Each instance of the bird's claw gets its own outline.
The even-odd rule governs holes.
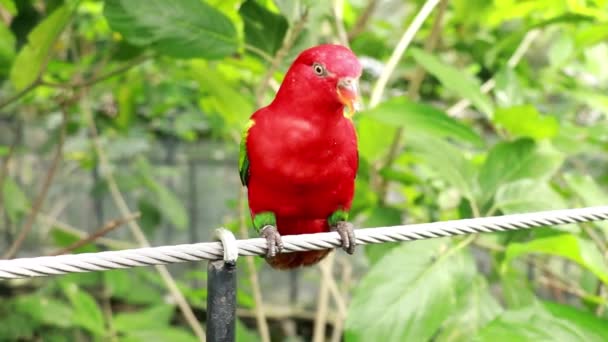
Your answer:
[[[282,251],[283,247],[283,244],[281,236],[278,231],[277,228],[271,225],[265,225],[260,232],[261,237],[265,238],[267,242],[268,249],[267,250],[266,257],[271,258]]]
[[[342,248],[349,254],[353,254],[355,250],[356,242],[354,231],[354,227],[352,223],[345,221],[338,221],[336,226],[331,227],[331,231],[336,231],[340,235],[342,244]]]

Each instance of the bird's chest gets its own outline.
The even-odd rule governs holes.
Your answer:
[[[352,172],[348,159],[352,149],[356,149],[349,140],[348,135],[343,132],[340,123],[319,125],[306,120],[293,119],[276,125],[266,125],[259,128],[264,132],[263,150],[267,151],[263,156],[252,162],[252,167],[258,164],[254,172],[259,172],[261,177],[271,182],[292,188],[308,188],[316,186],[323,186],[335,183]]]

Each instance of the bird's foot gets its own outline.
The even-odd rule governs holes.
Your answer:
[[[260,232],[260,236],[266,239],[268,248],[266,254],[266,258],[271,258],[282,251],[283,247],[283,244],[281,236],[278,231],[276,227],[272,225],[267,225],[262,228]]]
[[[352,223],[345,221],[338,221],[335,225],[331,226],[331,230],[336,232],[340,235],[342,244],[342,248],[349,254],[353,254],[355,250],[356,242],[354,231],[354,227]]]

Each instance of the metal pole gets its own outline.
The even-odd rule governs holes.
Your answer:
[[[206,333],[208,342],[235,342],[236,299],[236,287],[237,283],[236,262],[220,260],[218,261],[210,261],[208,264],[208,270],[207,285],[208,289],[207,298],[207,308]]]

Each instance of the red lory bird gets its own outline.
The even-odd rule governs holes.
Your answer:
[[[254,112],[243,135],[240,149],[239,170],[241,181],[248,189],[248,199],[254,227],[268,243],[267,261],[273,268],[286,269],[315,264],[325,257],[331,250],[311,251],[280,254],[283,247],[281,236],[336,231],[340,235],[343,249],[352,255],[355,248],[355,238],[352,224],[347,221],[354,193],[354,186],[358,165],[358,153],[356,133],[351,119],[344,114],[345,106],[352,115],[358,96],[358,80],[361,74],[361,65],[352,51],[343,46],[326,44],[310,48],[302,52],[291,65],[272,103]]]

